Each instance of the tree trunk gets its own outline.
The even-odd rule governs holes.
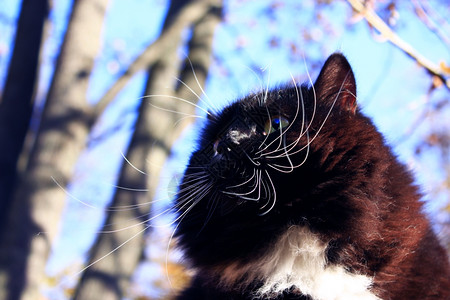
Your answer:
[[[32,112],[37,80],[39,58],[45,24],[50,10],[49,0],[23,0],[19,18],[12,57],[10,62],[2,99],[0,103],[0,140],[3,144],[0,148],[0,228],[5,228],[7,217],[11,204],[10,197],[15,183],[17,162],[22,149]],[[3,234],[0,230],[0,239]]]
[[[100,47],[101,31],[108,0],[77,0],[74,4],[71,17],[53,78],[36,141],[29,158],[29,163],[25,172],[21,175],[15,192],[7,226],[4,230],[5,234],[0,251],[0,299],[39,299],[39,286],[44,277],[45,264],[58,227],[66,196],[64,191],[55,184],[54,179],[64,187],[71,178],[74,166],[87,138],[89,126],[89,108],[86,98],[89,75],[93,67],[95,58]]]
[[[126,157],[129,162],[124,162],[118,184],[125,189],[117,188],[103,231],[112,232],[99,235],[91,254],[90,264],[83,275],[74,298],[84,300],[97,299],[99,294],[104,300],[123,299],[128,288],[130,279],[143,254],[144,244],[144,232],[149,228],[147,224],[150,206],[159,182],[159,175],[172,146],[187,123],[174,126],[185,116],[175,113],[178,111],[191,114],[195,114],[195,106],[168,98],[174,96],[177,83],[175,79],[180,69],[177,52],[182,39],[182,27],[175,35],[173,33],[171,47],[165,49],[164,54],[150,69],[145,91],[145,95],[165,95],[169,96],[144,98],[141,103],[134,133],[129,146]],[[194,26],[192,39],[190,43],[190,53],[193,57],[195,70],[189,69],[182,80],[190,82],[194,71],[200,76],[199,82],[191,85],[197,94],[201,94],[201,86],[204,82],[209,68],[213,33],[215,26],[219,21],[217,1],[208,0],[211,6],[206,15]],[[187,3],[178,0],[172,2],[162,31],[169,28],[173,22],[177,22],[178,13]],[[199,99],[191,92],[183,98],[194,103]],[[165,110],[174,110],[174,113]],[[125,207],[135,207],[130,209]]]

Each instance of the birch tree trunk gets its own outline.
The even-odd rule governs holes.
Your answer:
[[[27,169],[21,176],[14,194],[12,206],[0,251],[0,299],[39,299],[39,286],[44,277],[45,264],[58,227],[66,196],[65,192],[54,183],[53,178],[64,187],[71,178],[74,166],[84,145],[89,129],[89,108],[86,98],[89,76],[94,64],[94,60],[100,47],[102,25],[108,0],[79,0],[74,2],[72,13],[47,99],[35,145],[31,152]]]
[[[8,73],[0,105],[0,140],[3,144],[0,148],[0,237],[4,234],[1,230],[5,225],[11,204],[11,197],[16,177],[16,168],[31,118],[37,81],[38,65],[41,49],[44,38],[44,28],[50,9],[49,0],[23,0],[18,23],[12,57],[9,66]]]
[[[90,263],[81,280],[74,299],[86,300],[97,299],[100,294],[105,300],[122,299],[126,294],[130,279],[143,254],[144,244],[144,234],[148,227],[147,221],[152,200],[159,182],[161,168],[169,155],[171,147],[187,124],[183,122],[178,126],[174,126],[184,117],[166,110],[195,114],[194,106],[169,98],[176,95],[176,89],[181,67],[177,54],[177,50],[181,44],[183,27],[172,34],[172,42],[170,47],[165,48],[164,53],[150,68],[144,95],[165,95],[169,96],[144,98],[140,106],[134,133],[126,155],[128,162],[123,163],[119,180],[117,189],[103,230],[112,232],[99,235],[91,253]],[[188,65],[189,71],[183,73],[181,80],[192,83],[191,87],[197,94],[201,94],[200,85],[204,84],[209,66],[212,48],[213,32],[220,19],[220,5],[218,1],[205,0],[210,6],[205,15],[194,25],[189,51],[195,70]],[[174,23],[179,21],[180,12],[189,2],[177,0],[171,3],[162,33]],[[198,100],[194,93],[190,92],[183,95],[184,99],[194,103]],[[198,83],[192,80],[194,71],[200,78]],[[188,90],[184,85],[179,90]],[[128,210],[124,207],[135,207]]]

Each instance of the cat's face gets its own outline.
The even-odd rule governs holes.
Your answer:
[[[356,113],[356,91],[354,77],[348,62],[342,55],[335,54],[327,60],[315,84],[311,87],[294,85],[248,96],[225,108],[220,114],[209,116],[209,121],[200,136],[198,149],[192,155],[179,191],[176,205],[179,218],[177,233],[183,246],[183,240],[189,241],[191,251],[205,251],[205,239],[213,239],[218,233],[227,247],[234,242],[236,235],[241,235],[249,243],[238,243],[239,250],[258,248],[267,232],[275,233],[289,224],[312,221],[324,215],[316,214],[322,204],[311,205],[312,194],[317,186],[321,184],[328,164],[327,155],[340,145],[340,139],[349,133],[345,128],[349,126],[348,122]],[[198,247],[192,244],[193,239],[198,241]]]
[[[277,202],[276,176],[285,173],[290,173],[301,165],[307,155],[308,149],[308,143],[313,139],[309,135],[308,121],[312,116],[304,109],[305,98],[309,97],[301,87],[292,87],[268,92],[252,95],[235,103],[228,107],[218,116],[211,116],[209,123],[201,137],[199,150],[194,153],[190,162],[186,176],[192,177],[196,176],[204,178],[212,196],[219,214],[228,214],[237,206],[247,206],[258,215],[265,215],[273,209]]]

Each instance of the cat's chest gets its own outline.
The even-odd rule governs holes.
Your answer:
[[[278,295],[289,289],[296,289],[316,300],[375,300],[380,299],[371,292],[372,278],[361,274],[353,274],[345,270],[344,266],[332,265],[326,265],[326,251],[327,245],[305,227],[293,226],[284,233],[267,253],[258,260],[240,268],[235,266],[230,272],[245,274],[248,280],[256,280],[263,283],[256,293],[263,299],[270,295]]]
[[[281,292],[292,287],[300,289],[303,294],[307,294],[316,300],[323,300],[360,299],[373,300],[380,299],[369,290],[372,284],[372,278],[364,275],[349,273],[343,266],[333,265],[327,265],[326,260],[326,252],[327,244],[322,241],[305,227],[292,226],[280,238],[271,250],[256,264],[259,274],[262,274],[264,285],[260,288],[259,293],[263,294]]]

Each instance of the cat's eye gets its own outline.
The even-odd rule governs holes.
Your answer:
[[[285,118],[281,116],[276,116],[266,121],[264,128],[264,134],[266,135],[270,134],[274,132],[280,132],[284,129],[289,125],[289,121]]]

